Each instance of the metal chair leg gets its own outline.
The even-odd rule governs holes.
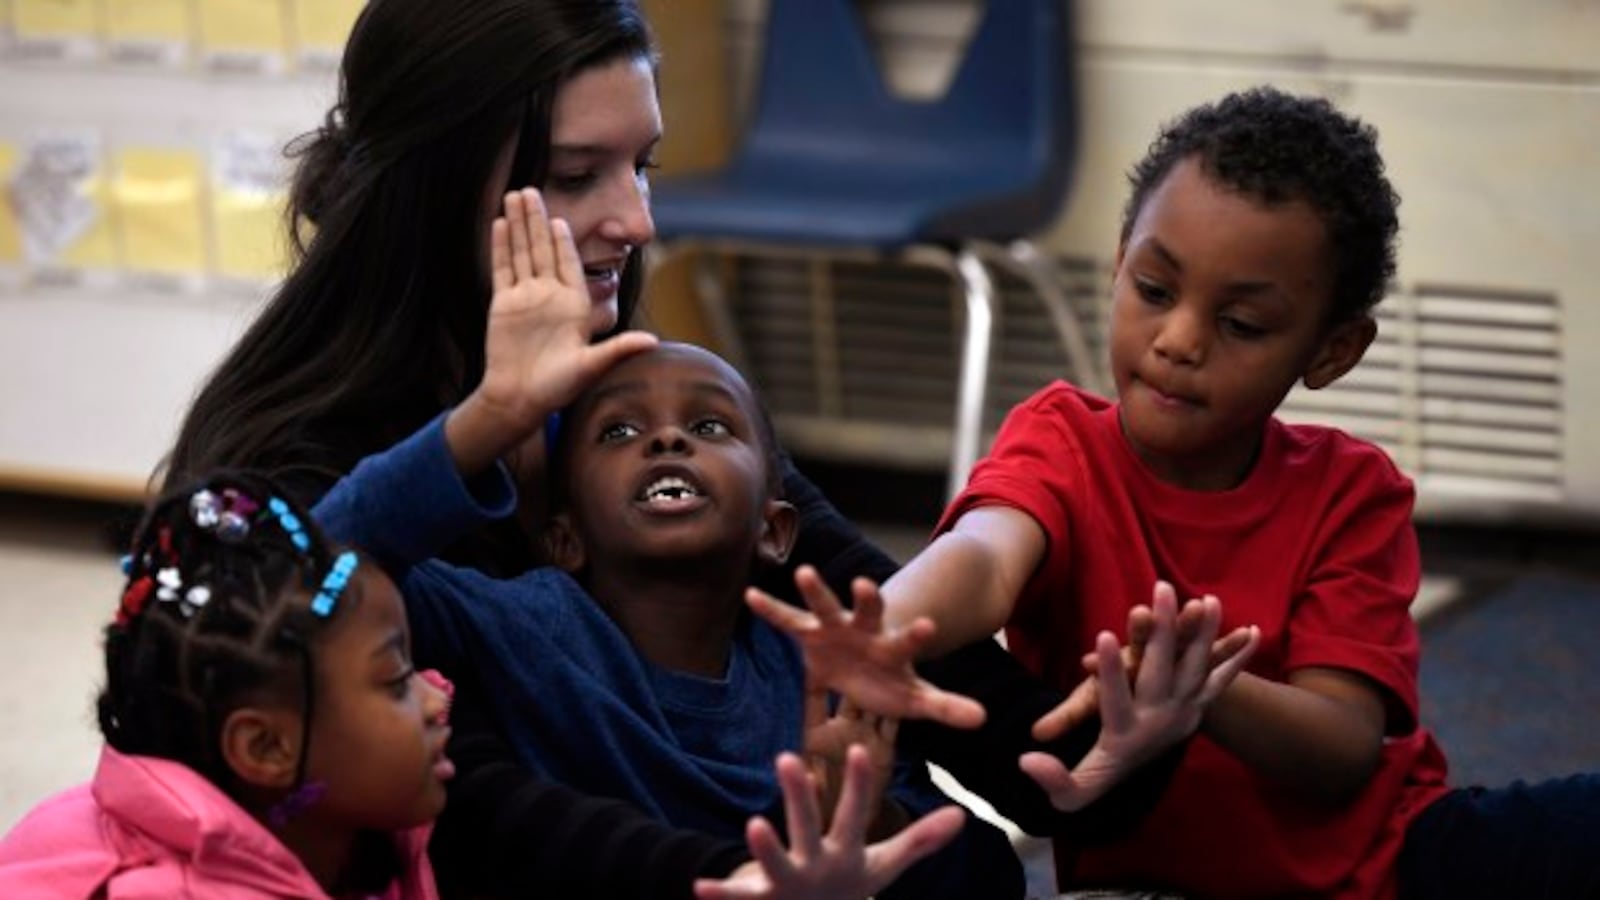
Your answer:
[[[1022,278],[1030,285],[1051,318],[1061,344],[1073,382],[1084,389],[1105,395],[1108,389],[1108,380],[1090,350],[1080,319],[1060,286],[1059,280],[1049,260],[1028,240],[1016,240],[1004,247],[989,243],[978,244],[976,248],[983,256]]]
[[[947,496],[951,500],[964,488],[977,457],[982,434],[985,397],[992,341],[994,298],[992,281],[979,256],[971,247],[961,246],[955,257],[955,268],[964,288],[965,320]]]
[[[688,239],[669,243],[660,242],[645,255],[647,266],[646,281],[668,262],[689,255],[690,275],[694,295],[719,354],[738,370],[750,376],[742,338],[727,300],[727,292],[715,267],[722,256],[713,248]]]

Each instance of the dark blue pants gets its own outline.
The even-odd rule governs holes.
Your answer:
[[[1600,897],[1600,773],[1590,773],[1530,785],[1520,781],[1501,789],[1469,788],[1452,791],[1425,810],[1409,827],[1398,868],[1400,900],[1483,898],[1590,900]]]

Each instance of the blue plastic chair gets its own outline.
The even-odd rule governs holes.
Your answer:
[[[951,494],[963,486],[978,453],[992,338],[994,292],[985,263],[997,264],[1026,279],[1050,311],[1074,378],[1086,387],[1100,388],[1100,379],[1077,320],[1047,263],[1025,239],[1051,225],[1066,200],[1075,154],[1076,102],[1071,20],[1064,0],[990,0],[947,93],[932,102],[895,96],[885,84],[853,0],[770,0],[762,67],[749,123],[730,162],[719,171],[656,181],[652,214],[666,254],[696,242],[725,248],[867,249],[913,262],[932,262],[952,272],[965,287],[966,315],[950,469]],[[737,365],[744,363],[736,331],[722,298],[700,287],[718,338]]]

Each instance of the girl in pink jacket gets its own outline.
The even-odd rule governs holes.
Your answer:
[[[399,592],[378,567],[327,544],[308,515],[266,481],[243,475],[220,477],[160,500],[144,520],[126,564],[130,577],[115,619],[105,633],[106,683],[97,705],[105,746],[93,781],[42,802],[0,842],[0,895],[13,900],[28,898],[436,898],[425,851],[428,825],[442,808],[453,764],[444,756],[448,684],[416,672],[410,661],[407,625]]]

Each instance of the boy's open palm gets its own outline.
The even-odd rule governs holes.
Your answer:
[[[642,332],[626,332],[595,344],[590,340],[591,303],[582,266],[567,222],[548,219],[539,193],[531,188],[506,194],[504,216],[496,219],[491,228],[490,261],[493,291],[487,326],[485,373],[477,393],[485,405],[511,423],[531,430],[543,424],[544,416],[569,404],[591,381],[622,358],[655,345],[655,337]]]
[[[846,611],[813,567],[800,566],[794,579],[810,612],[792,606],[753,587],[746,592],[747,603],[755,613],[796,640],[804,655],[808,684],[829,688],[871,712],[900,719],[928,719],[959,728],[975,728],[985,719],[982,706],[970,698],[939,689],[916,675],[913,665],[918,651],[933,633],[933,621],[923,618],[896,632],[886,633],[883,626],[883,601],[876,585],[863,577],[852,582],[855,611]]]

